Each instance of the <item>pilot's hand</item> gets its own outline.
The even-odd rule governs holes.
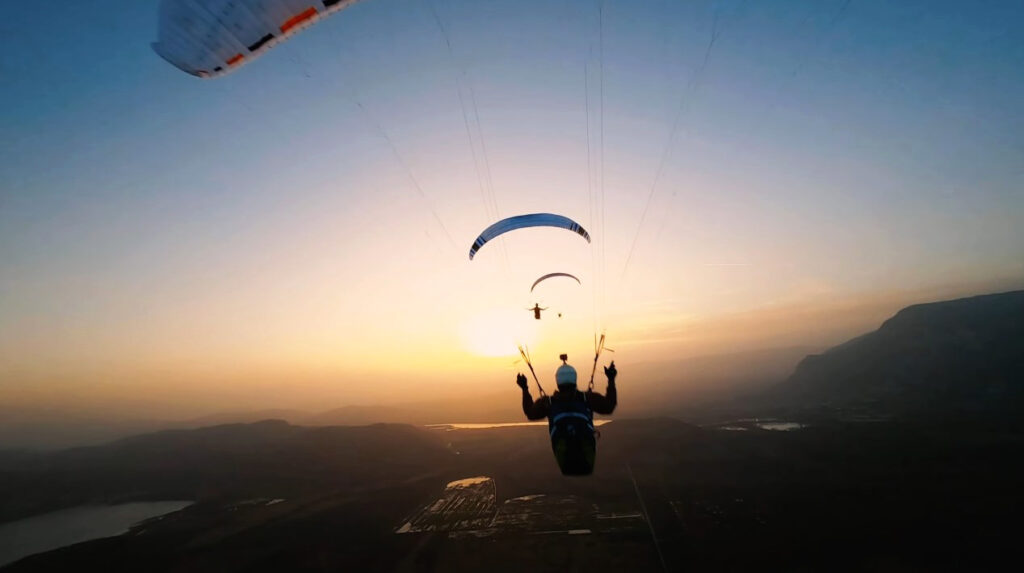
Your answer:
[[[613,360],[609,366],[604,367],[604,371],[609,381],[614,381],[617,375],[617,370],[616,370],[614,361]]]
[[[518,386],[524,390],[527,390],[528,382],[527,377],[521,373],[517,374],[516,383]]]

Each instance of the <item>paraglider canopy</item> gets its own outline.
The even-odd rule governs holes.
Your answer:
[[[162,0],[159,8],[158,41],[151,45],[157,54],[181,70],[198,77],[207,78],[223,75],[258,56],[278,43],[323,17],[354,4],[356,0]]]
[[[574,279],[578,284],[582,284],[580,280],[575,276],[571,274],[562,272],[558,272],[554,273],[550,273],[542,276],[535,281],[531,287],[530,291],[533,292],[534,288],[540,283],[550,278],[562,276]]]
[[[580,235],[589,243],[590,235],[582,226],[565,216],[547,213],[536,213],[510,217],[497,222],[488,227],[479,235],[470,248],[469,257],[471,261],[479,249],[490,240],[504,233],[521,228],[543,226],[567,229]]]

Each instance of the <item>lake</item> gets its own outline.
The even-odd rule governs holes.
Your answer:
[[[482,423],[454,423],[432,424],[426,424],[425,427],[432,429],[449,431],[467,429],[485,429],[526,426],[547,426],[549,422],[545,421],[527,422]],[[607,419],[594,419],[594,427],[602,426],[613,421]]]
[[[807,427],[807,425],[802,423],[772,419],[772,418],[761,419],[753,418],[748,418],[734,421],[723,424],[712,424],[708,426],[716,429],[730,431],[745,431],[756,428],[773,431],[788,431],[799,430]]]
[[[127,532],[132,525],[144,520],[176,511],[191,505],[192,501],[160,501],[102,505],[83,506],[48,513],[0,524],[0,567],[27,556],[94,539],[120,535]]]

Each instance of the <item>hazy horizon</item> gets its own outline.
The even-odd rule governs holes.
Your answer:
[[[206,82],[187,76],[153,54],[158,3],[120,1],[100,13],[82,4],[44,12],[29,4],[11,6],[0,48],[0,405],[121,413],[127,417],[181,419],[230,410],[285,408],[319,411],[351,404],[401,404],[514,391],[516,343],[528,343],[543,381],[549,381],[561,351],[589,373],[594,332],[606,331],[624,390],[644,388],[630,364],[671,364],[688,358],[797,347],[828,347],[877,328],[883,320],[909,304],[1024,288],[1024,80],[1019,8],[1011,3],[964,7],[954,2],[666,3],[573,3],[365,0],[304,31],[232,74]],[[591,232],[592,244],[560,231],[530,230],[484,247],[473,262],[466,255],[475,236],[495,219],[533,211],[570,215]],[[583,284],[553,282],[533,296],[528,287],[540,273],[573,271]],[[540,322],[524,309],[536,302],[551,308]],[[450,53],[431,11],[435,9],[452,45]]]
[[[680,394],[700,397],[735,388],[742,391],[746,381],[781,382],[791,371],[778,369],[779,363],[795,365],[806,353],[818,352],[879,328],[883,321],[905,306],[988,293],[943,288],[927,294],[948,293],[931,299],[910,298],[910,293],[880,298],[869,305],[838,302],[827,306],[782,307],[737,313],[711,322],[686,324],[693,336],[717,341],[722,339],[734,341],[723,351],[644,359],[644,355],[630,354],[628,350],[605,354],[602,364],[615,359],[622,374],[620,385],[627,391],[645,394],[654,385],[677,381]],[[347,407],[406,407],[429,404],[435,408],[449,397],[464,399],[474,395],[495,398],[505,395],[509,405],[518,406],[518,395],[513,383],[515,372],[526,370],[522,363],[505,357],[490,359],[494,368],[473,391],[462,386],[469,376],[445,380],[441,374],[417,379],[411,384],[425,391],[388,396],[374,395],[374,378],[345,378],[344,387],[366,387],[359,393],[324,391],[321,386],[295,385],[286,378],[261,380],[260,392],[253,392],[253,384],[239,385],[239,394],[211,393],[200,379],[157,396],[134,397],[126,385],[52,385],[42,392],[5,387],[3,405],[16,409],[11,411],[69,413],[102,419],[177,422],[227,415],[286,409],[313,415]],[[757,346],[764,339],[748,334],[750,325],[773,328],[778,334],[769,339],[781,343],[776,346]],[[548,388],[553,384],[553,367],[537,365],[538,375]],[[683,348],[680,337],[647,343],[665,348]],[[592,354],[573,361],[584,377],[592,363]],[[681,371],[673,368],[697,362],[709,363],[712,368]],[[748,365],[736,364],[733,357],[764,359]],[[453,422],[463,420],[457,412],[449,419],[439,412],[437,419]],[[770,372],[760,372],[765,360],[775,366]],[[604,388],[603,375],[596,376],[598,391]],[[385,387],[405,380],[384,379]],[[723,381],[730,385],[721,390],[713,386]],[[439,388],[445,381],[454,383],[451,389]],[[807,321],[794,327],[794,317]],[[629,356],[624,362],[617,357],[621,354]],[[54,390],[68,394],[54,397]]]

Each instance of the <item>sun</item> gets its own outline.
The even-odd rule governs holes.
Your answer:
[[[513,309],[488,309],[466,319],[461,325],[460,332],[463,344],[469,351],[477,355],[488,357],[518,356],[518,345],[528,346],[534,343],[537,337],[536,329],[532,323],[532,315],[524,311],[518,312]]]

